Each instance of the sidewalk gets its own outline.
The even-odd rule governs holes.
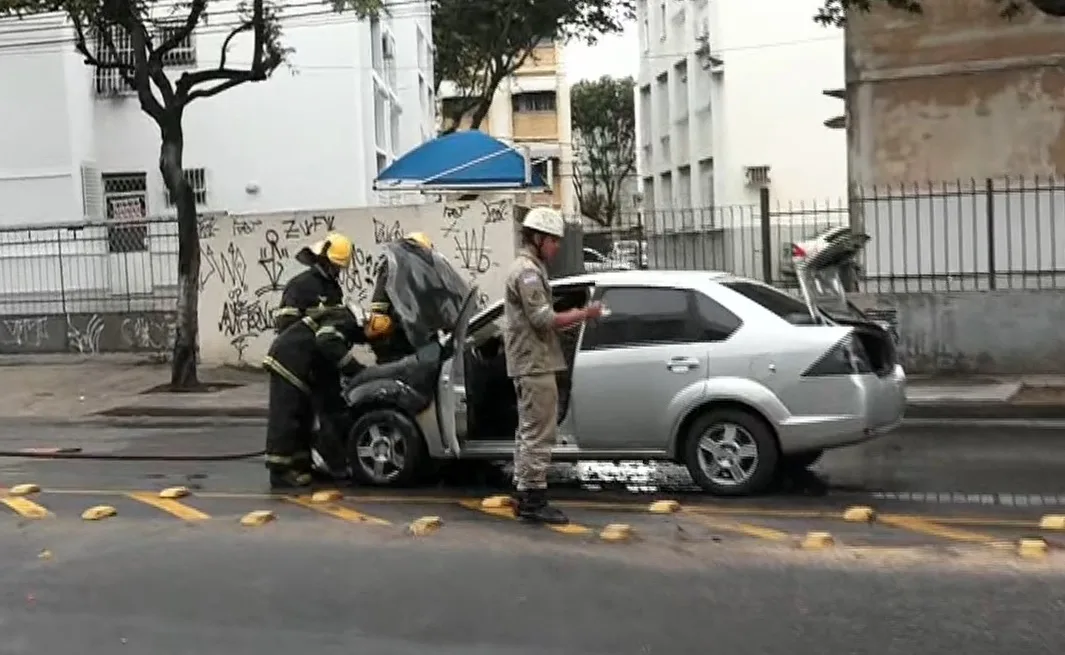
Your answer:
[[[148,392],[169,381],[169,366],[138,355],[121,355],[84,357],[59,355],[26,357],[0,356],[0,417],[9,418],[66,421],[104,417],[165,418],[265,418],[267,401],[266,377],[262,372],[229,368],[200,368],[200,381],[217,387],[211,391],[192,393]],[[1010,377],[954,378],[911,377],[908,390],[907,418],[1004,419],[1065,419],[1065,376],[1038,376]]]

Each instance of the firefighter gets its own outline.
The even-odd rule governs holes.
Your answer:
[[[338,279],[341,272],[350,267],[353,250],[352,241],[340,233],[331,233],[323,240],[303,248],[296,254],[295,259],[306,265],[307,269],[294,276],[286,285],[282,293],[280,305],[273,313],[275,331],[279,334],[305,316],[314,317],[326,308],[342,306],[343,291]]]
[[[551,462],[552,448],[557,441],[558,393],[556,374],[568,370],[558,333],[581,322],[602,316],[602,305],[596,301],[583,308],[555,312],[546,264],[557,254],[565,233],[565,224],[561,215],[553,209],[537,206],[529,211],[522,222],[522,247],[507,273],[504,295],[505,328],[503,333],[507,374],[513,381],[518,401],[518,425],[514,455],[514,479],[516,490],[515,515],[523,521],[563,525],[569,521],[562,511],[547,504],[547,470]]]
[[[318,317],[306,316],[290,325],[275,338],[263,363],[270,375],[268,419],[266,442],[266,465],[270,472],[271,486],[275,488],[305,487],[312,482],[313,419],[317,413],[322,420],[326,439],[327,453],[342,447],[342,435],[337,435],[338,414],[344,410],[340,393],[339,375],[355,375],[364,368],[355,358],[351,346],[365,342],[362,328],[351,309],[343,304],[316,312]],[[322,453],[323,448],[318,447],[332,470],[336,470],[336,460]]]
[[[382,258],[371,298],[370,316],[366,323],[365,334],[373,349],[378,363],[387,363],[399,359],[415,351],[402,327],[388,296],[387,287],[388,272],[387,267],[387,259]],[[421,232],[412,232],[405,235],[400,241],[400,247],[411,250],[420,255],[429,254],[434,247],[428,236]]]

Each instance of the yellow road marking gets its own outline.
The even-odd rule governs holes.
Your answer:
[[[516,521],[517,517],[514,514],[512,509],[508,507],[483,507],[480,499],[466,499],[457,501],[459,505],[465,508],[489,515],[497,518]],[[591,534],[593,530],[585,526],[571,523],[564,525],[544,525],[549,529],[560,534],[579,535],[584,535]]]
[[[325,514],[344,521],[355,523],[364,523],[383,526],[392,525],[389,521],[363,513],[336,503],[314,503],[311,496],[286,496],[281,498],[287,502]]]
[[[933,536],[948,540],[972,543],[991,544],[997,541],[993,536],[938,524],[928,519],[913,516],[899,515],[883,515],[877,518],[878,523],[921,534]]]
[[[51,512],[44,507],[24,497],[0,497],[0,502],[9,508],[23,518],[30,519],[40,519],[47,518],[52,516]]]
[[[761,517],[762,518],[843,520],[843,510],[772,509],[763,507],[719,506],[707,504],[692,504],[683,506],[684,512],[704,515]],[[937,524],[974,527],[1039,529],[1039,519],[1015,519],[988,517],[936,516],[920,514],[894,514],[893,516],[910,517]],[[480,503],[480,497],[460,496],[442,496],[354,495],[348,499],[368,503],[395,504],[451,505],[469,500]],[[566,508],[647,513],[646,501],[618,502],[571,500],[560,500],[555,503]],[[267,500],[280,498],[277,494],[237,492],[197,492],[196,496],[206,498],[245,500]],[[43,493],[71,495],[124,496],[130,494],[130,490],[106,489],[57,489],[49,488]]]
[[[690,517],[698,523],[713,529],[736,533],[755,538],[777,542],[790,540],[794,537],[789,533],[774,529],[756,525],[725,520],[689,509],[682,509],[681,513]]]
[[[129,498],[151,506],[185,521],[201,521],[210,519],[209,515],[197,509],[176,500],[160,497],[157,493],[145,492],[134,492],[127,494]]]

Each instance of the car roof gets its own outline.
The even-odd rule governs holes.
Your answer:
[[[756,282],[727,272],[698,270],[616,270],[588,273],[558,278],[551,280],[552,286],[560,286],[589,284],[599,286],[627,286],[631,285],[648,286],[671,286],[675,285],[698,286],[709,281],[714,282],[745,281]]]

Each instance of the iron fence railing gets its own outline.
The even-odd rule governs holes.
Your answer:
[[[1065,180],[1045,179],[974,180],[859,189],[849,201],[775,204],[768,189],[762,189],[759,204],[695,209],[649,209],[623,214],[607,226],[584,223],[583,246],[607,255],[620,248],[628,253],[638,248],[641,258],[629,258],[652,268],[723,270],[787,285],[791,243],[807,239],[830,226],[851,225],[872,236],[863,256],[862,290],[875,293],[1012,289],[1056,289],[1065,287]]]
[[[171,219],[121,219],[0,227],[0,353],[142,351],[167,351],[172,340],[173,318],[177,296],[177,220]]]

